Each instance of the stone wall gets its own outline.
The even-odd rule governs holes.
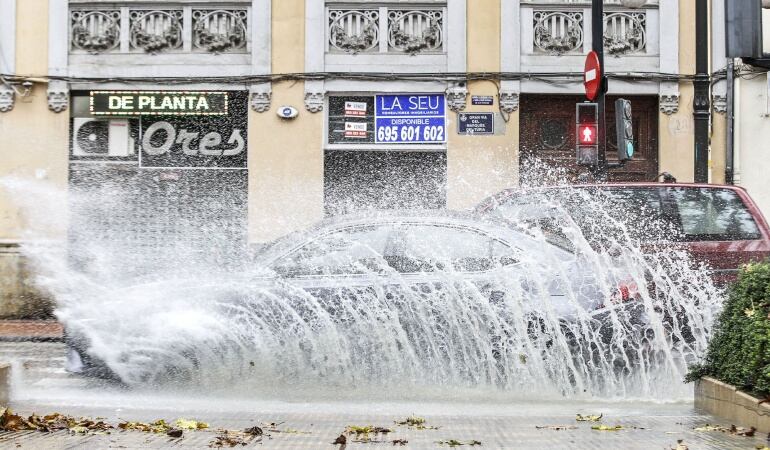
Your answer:
[[[709,377],[705,377],[695,382],[695,407],[704,410],[733,424],[744,427],[755,427],[759,432],[766,433],[770,432],[770,404],[769,404],[738,390],[732,386]]]
[[[33,275],[29,269],[24,257],[20,254],[18,244],[0,243],[0,319],[19,319],[50,318],[52,314],[52,301],[36,289],[33,283]]]

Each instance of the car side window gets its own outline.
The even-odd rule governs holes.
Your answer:
[[[375,226],[364,226],[347,228],[323,235],[309,242],[287,255],[278,259],[273,265],[273,270],[280,275],[288,277],[294,277],[316,275],[333,275],[379,273],[387,271],[387,264],[382,257],[390,230],[390,226],[379,225]]]
[[[402,224],[394,228],[384,254],[390,266],[401,273],[417,273],[449,270],[461,272],[479,272],[493,269],[493,268],[517,263],[517,252],[503,243],[477,230],[459,227],[428,224]]]
[[[672,199],[680,220],[685,241],[723,241],[760,239],[761,235],[759,229],[750,212],[737,193],[731,189],[707,188],[669,187],[668,193]]]

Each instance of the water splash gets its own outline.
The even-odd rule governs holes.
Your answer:
[[[634,234],[605,211],[603,198],[579,196],[601,233],[600,243],[586,237],[571,219],[554,225],[575,250],[567,260],[561,250],[545,243],[546,237],[524,217],[514,219],[518,227],[530,227],[540,251],[522,255],[516,267],[496,266],[482,282],[467,277],[447,265],[433,267],[430,282],[416,282],[388,268],[384,256],[363,275],[374,274],[366,285],[328,283],[323,297],[289,277],[280,277],[260,260],[250,261],[241,249],[228,248],[228,226],[211,226],[206,206],[202,218],[191,214],[185,220],[206,226],[206,239],[173,241],[152,245],[100,236],[94,219],[120,209],[122,216],[147,213],[146,205],[138,205],[119,190],[82,189],[69,192],[69,210],[80,218],[71,227],[67,253],[49,243],[36,244],[34,225],[30,226],[24,250],[42,274],[38,282],[56,297],[56,314],[71,334],[86,337],[88,354],[104,362],[121,380],[138,389],[222,390],[260,397],[320,396],[445,397],[451,392],[472,395],[523,397],[683,398],[690,390],[681,382],[688,362],[703,354],[721,298],[704,269],[693,263],[685,253],[669,249],[649,257]],[[67,203],[44,199],[61,197],[58,190],[27,182],[4,180],[2,185],[20,199],[31,219],[66,213]],[[617,298],[619,281],[638,288],[631,308],[600,310]],[[561,308],[552,298],[554,278],[560,280],[564,296]],[[598,303],[586,303],[581,289],[601,294]],[[596,275],[577,284],[565,282],[587,273]],[[442,259],[442,248],[435,248],[435,262]],[[656,223],[644,223],[645,230],[655,229]],[[559,213],[559,203],[548,206]]]

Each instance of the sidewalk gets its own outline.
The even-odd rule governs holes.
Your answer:
[[[54,320],[0,320],[0,341],[61,341],[63,338],[63,328],[61,324]]]

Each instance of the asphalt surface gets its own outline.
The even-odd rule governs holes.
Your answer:
[[[407,441],[403,448],[452,448],[447,441],[454,440],[465,445],[453,448],[480,448],[469,445],[478,440],[483,448],[532,449],[675,449],[679,440],[690,449],[752,449],[768,444],[765,436],[743,437],[717,431],[698,431],[694,429],[707,424],[731,425],[694,409],[691,402],[658,403],[639,401],[608,402],[563,400],[513,402],[490,399],[480,402],[470,399],[432,402],[402,401],[372,402],[365,399],[333,400],[254,400],[246,393],[224,397],[205,392],[139,392],[101,384],[67,374],[64,370],[63,344],[55,342],[0,342],[0,360],[13,363],[14,375],[11,408],[23,415],[58,412],[78,416],[101,417],[113,425],[125,420],[149,422],[162,418],[170,422],[181,418],[202,420],[210,425],[208,429],[184,432],[182,438],[171,438],[163,434],[116,430],[106,434],[73,434],[66,431],[47,433],[33,431],[0,433],[0,448],[58,449],[151,448],[208,448],[215,444],[219,429],[242,430],[256,425],[263,429],[265,435],[247,438],[245,448],[315,449],[322,448],[400,448],[399,440]],[[383,427],[393,430],[387,434],[347,435],[347,445],[332,445],[336,438],[350,425]],[[429,428],[421,429],[395,424],[411,415],[424,417]],[[604,415],[601,422],[576,422],[575,413]],[[600,424],[623,427],[616,431],[598,431],[591,428]]]

